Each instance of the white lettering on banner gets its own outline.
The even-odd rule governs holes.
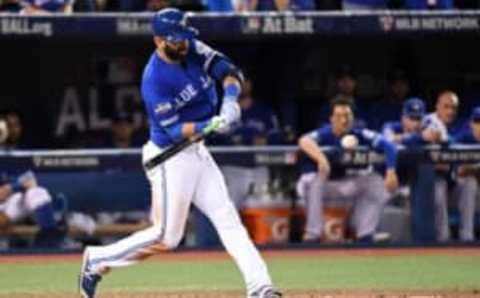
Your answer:
[[[266,34],[314,34],[314,23],[311,17],[283,16],[285,17],[263,17],[265,18],[252,17],[248,18],[243,24],[242,29],[243,34],[257,34],[261,33]]]
[[[79,131],[83,131],[86,129],[86,125],[85,121],[83,117],[78,95],[76,89],[72,87],[68,87],[65,92],[65,95],[62,102],[59,115],[58,120],[55,131],[55,136],[63,136],[66,132],[69,127],[75,127]]]
[[[79,167],[91,167],[100,165],[100,161],[98,157],[45,157],[37,156],[33,157],[33,161],[35,168],[51,168],[72,167],[72,166]]]
[[[152,34],[151,25],[149,20],[132,19],[128,19],[124,18],[125,19],[119,19],[116,24],[116,30],[118,35],[150,35]]]
[[[133,85],[131,86],[123,86],[115,89],[115,94],[114,98],[115,102],[115,111],[126,111],[130,112],[134,111],[132,115],[134,128],[138,128],[142,126],[142,122],[144,118],[143,113],[141,109],[137,109],[136,107],[141,105],[142,100],[138,86]]]
[[[96,130],[105,129],[109,128],[111,126],[111,122],[109,119],[105,118],[102,119],[100,115],[99,108],[98,96],[98,92],[96,88],[90,88],[89,93],[89,105],[90,103],[89,115],[88,120],[89,118],[90,122],[89,128],[92,129]]]
[[[405,31],[428,31],[451,30],[480,30],[480,22],[478,17],[431,17],[427,16],[417,17],[404,17],[384,16],[379,17],[379,22],[384,32],[387,32],[392,30]]]
[[[142,126],[145,117],[143,113],[140,109],[133,111],[134,107],[142,100],[137,86],[127,86],[116,88],[113,94],[113,111],[102,111],[100,101],[105,99],[98,97],[98,88],[94,87],[90,88],[87,95],[80,96],[77,88],[71,86],[66,88],[63,98],[60,103],[60,108],[55,129],[55,135],[58,137],[64,136],[70,128],[79,132],[83,132],[88,129],[95,130],[101,130],[111,127],[111,120],[105,117],[107,112],[113,112],[113,114],[119,111],[133,112],[133,122],[134,128],[138,128]],[[112,107],[112,105],[107,105],[107,107]]]
[[[1,20],[0,25],[0,33],[4,35],[42,35],[46,37],[51,37],[53,34],[53,27],[51,22],[45,22],[35,21],[31,19],[21,18],[7,18]]]
[[[302,33],[313,34],[314,32],[313,20],[310,18],[298,18],[291,16],[284,18],[284,33]]]

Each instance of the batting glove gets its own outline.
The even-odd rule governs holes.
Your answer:
[[[228,131],[229,127],[226,120],[221,116],[215,116],[210,119],[210,120],[207,126],[203,129],[203,133],[205,134],[209,134],[213,132],[224,133]]]
[[[236,122],[240,120],[241,115],[241,111],[237,101],[229,100],[224,100],[220,112],[220,117],[222,117],[225,119],[226,123],[229,127],[233,125]]]

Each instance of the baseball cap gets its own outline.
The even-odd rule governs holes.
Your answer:
[[[169,41],[176,42],[182,41],[193,38],[198,35],[198,30],[195,29],[186,25],[186,15],[181,11],[175,8],[166,8],[156,12],[153,18],[152,23],[152,28],[154,35],[162,37]]]
[[[471,114],[471,121],[474,122],[480,122],[480,106],[474,108]]]
[[[419,98],[409,98],[404,102],[402,110],[403,115],[404,115],[410,118],[417,119],[421,119],[425,114],[425,105],[423,101]]]

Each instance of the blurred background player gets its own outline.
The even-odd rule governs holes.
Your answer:
[[[374,241],[374,235],[378,225],[382,209],[389,197],[388,192],[394,192],[398,185],[398,178],[395,170],[397,154],[394,144],[384,138],[376,132],[365,129],[353,128],[354,117],[351,102],[346,100],[335,100],[331,105],[330,124],[313,131],[300,138],[299,143],[300,149],[308,155],[313,161],[304,165],[302,174],[297,185],[297,189],[300,195],[305,198],[307,206],[307,221],[304,236],[304,241],[315,241],[321,239],[323,228],[323,202],[325,198],[347,198],[355,200],[351,221],[355,230],[357,240],[367,242]],[[369,166],[364,169],[348,169],[339,165],[332,168],[330,163],[320,146],[331,146],[338,149],[353,149],[358,145],[364,145],[383,152],[386,156],[386,167],[385,180]]]
[[[448,201],[450,194],[458,199],[458,207],[460,215],[460,229],[459,238],[465,241],[469,241],[473,239],[473,219],[472,210],[469,210],[470,206],[474,206],[475,195],[476,189],[473,180],[466,177],[455,178],[455,169],[448,165],[442,164],[437,165],[435,188],[435,222],[437,234],[437,240],[442,242],[450,240],[450,233],[448,211]],[[454,142],[451,132],[452,125],[455,121],[459,104],[459,98],[453,91],[447,90],[439,93],[434,112],[426,116],[423,121],[423,129],[430,129],[439,132],[439,141],[429,143],[446,145]],[[449,189],[449,185],[452,185],[450,193]]]
[[[385,123],[382,131],[384,136],[393,143],[400,144],[407,146],[419,145],[427,143],[438,143],[440,140],[440,135],[439,131],[429,128],[422,130],[422,120],[425,115],[426,108],[424,102],[419,98],[410,98],[403,103],[401,121],[394,121]]]
[[[478,184],[478,178],[480,174],[480,168],[479,164],[472,165],[467,164],[458,166],[456,172],[457,178],[453,196],[459,200],[458,205],[460,216],[460,222],[458,235],[460,240],[465,241],[475,241],[474,228],[476,201],[476,197],[479,191]],[[468,126],[454,137],[454,143],[459,144],[480,144],[480,107],[477,107],[472,110]]]
[[[21,0],[20,3],[23,8],[20,12],[21,14],[30,15],[47,15],[52,13],[56,13],[71,14],[73,11],[73,7],[75,0]]]
[[[202,211],[214,224],[227,251],[235,260],[244,277],[248,298],[278,298],[283,295],[274,289],[265,263],[250,239],[228,194],[222,174],[203,142],[193,144],[161,164],[151,162],[165,149],[200,133],[225,132],[240,118],[240,109],[237,101],[240,94],[243,77],[240,71],[228,58],[196,39],[198,31],[186,25],[186,16],[180,10],[169,8],[157,12],[153,17],[152,26],[156,48],[145,68],[142,80],[142,93],[150,123],[150,139],[143,149],[143,162],[152,190],[152,216],[153,226],[107,246],[90,246],[86,248],[80,278],[80,291],[83,297],[94,298],[97,284],[110,269],[133,264],[160,252],[174,249],[182,239],[191,203]],[[219,101],[216,94],[215,81],[222,83],[224,92],[219,115],[215,116]]]
[[[54,216],[51,196],[46,189],[38,185],[34,174],[30,171],[13,173],[0,168],[0,229],[8,229],[11,225],[29,217],[31,217],[35,223],[40,229],[34,240],[34,245],[45,247],[58,245],[62,236]],[[8,131],[5,119],[0,118],[0,144],[8,138]]]
[[[28,147],[25,143],[24,136],[24,128],[21,116],[17,111],[13,110],[9,110],[2,113],[2,117],[6,122],[8,129],[8,137],[3,143],[0,148],[9,149],[22,149]]]
[[[278,118],[271,108],[266,105],[255,100],[252,93],[252,80],[245,80],[243,87],[242,93],[239,98],[239,105],[242,111],[241,120],[232,127],[232,132],[228,137],[227,144],[231,145],[252,146],[262,146],[275,144],[279,136],[279,130]],[[222,168],[231,197],[235,204],[240,207],[243,200],[249,192],[258,193],[267,191],[270,179],[269,169],[265,166],[233,165],[227,165]]]

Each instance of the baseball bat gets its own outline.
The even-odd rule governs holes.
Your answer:
[[[208,133],[201,133],[193,136],[189,138],[186,138],[179,142],[170,146],[165,150],[145,163],[144,166],[147,170],[149,170],[166,161],[170,158],[186,148],[193,144],[201,141],[205,138]]]

